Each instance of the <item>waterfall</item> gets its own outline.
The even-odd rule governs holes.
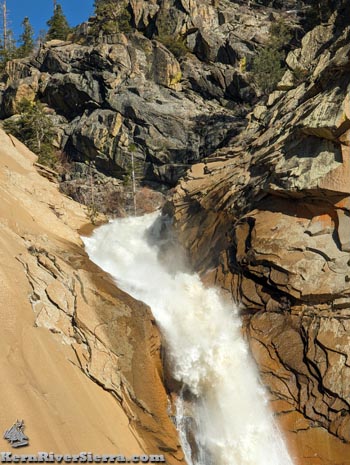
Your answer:
[[[240,330],[241,324],[237,308],[230,304],[223,302],[216,290],[207,288],[202,283],[198,275],[188,272],[172,270],[171,265],[175,258],[160,253],[155,240],[150,240],[150,232],[159,215],[152,214],[144,216],[115,220],[95,230],[91,237],[83,238],[87,252],[93,261],[113,276],[118,286],[133,296],[149,305],[166,340],[167,359],[170,363],[173,378],[181,382],[183,387],[177,399],[176,424],[188,465],[293,465],[268,407],[267,396],[262,386]]]

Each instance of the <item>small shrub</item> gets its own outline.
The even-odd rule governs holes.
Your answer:
[[[172,79],[171,78],[170,85],[175,85],[181,81],[182,77],[182,72],[180,71],[178,71]]]
[[[279,20],[272,24],[269,32],[270,34],[268,43],[266,47],[259,50],[252,63],[252,73],[256,84],[263,93],[267,94],[273,91],[285,72],[284,62],[286,54],[285,50],[287,49],[292,36],[291,27],[283,20]]]
[[[181,37],[177,37],[172,35],[164,34],[159,35],[155,38],[160,42],[170,51],[171,51],[176,58],[179,59],[183,57],[188,53],[188,49],[184,41]]]
[[[263,93],[267,94],[271,92],[275,89],[277,84],[283,76],[285,69],[281,64],[284,56],[279,50],[272,46],[260,50],[259,52],[253,60],[252,71],[256,84]]]
[[[293,37],[291,27],[282,19],[272,23],[269,30],[270,37],[269,44],[275,46],[278,50],[286,48]]]
[[[97,22],[94,32],[97,36],[101,29],[105,34],[112,34],[120,32],[128,33],[132,31],[131,20],[132,20],[131,15],[127,7],[127,3],[125,1],[121,2],[118,0],[95,0],[95,11]]]

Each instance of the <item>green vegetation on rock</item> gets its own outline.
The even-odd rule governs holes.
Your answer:
[[[31,150],[39,156],[38,161],[43,164],[52,168],[55,167],[57,160],[54,153],[53,140],[55,134],[52,122],[45,112],[45,107],[40,101],[32,102],[25,99],[19,104],[19,114],[3,122],[3,127],[6,132],[12,134],[25,144]]]
[[[253,66],[252,70],[256,84],[264,94],[268,94],[274,90],[284,73],[284,68],[281,63],[285,55],[270,44],[269,46],[260,50],[253,62]]]
[[[157,40],[163,44],[168,50],[172,52],[174,56],[178,59],[184,56],[188,53],[188,49],[185,43],[181,37],[167,34],[161,34],[155,38]]]
[[[281,19],[280,20],[272,23],[269,29],[270,38],[269,43],[275,47],[279,50],[285,49],[289,44],[292,38],[291,28],[285,20]]]
[[[101,29],[104,33],[111,34],[121,32],[129,32],[132,30],[131,23],[131,17],[130,13],[127,8],[127,2],[118,0],[95,0],[94,4],[98,27],[95,32],[98,33]]]
[[[292,37],[291,30],[287,23],[282,20],[272,24],[270,28],[270,36],[267,45],[258,52],[253,61],[252,67],[252,71],[256,84],[265,95],[273,91],[285,72],[284,61],[286,54],[285,49]]]

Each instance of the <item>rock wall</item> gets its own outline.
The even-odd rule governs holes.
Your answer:
[[[217,283],[241,304],[244,329],[279,421],[285,430],[296,462],[305,465],[350,465],[348,364],[349,270],[350,185],[349,180],[349,29],[347,9],[304,36],[301,48],[289,53],[287,72],[267,102],[255,106],[245,130],[239,104],[252,103],[257,95],[239,66],[241,58],[249,57],[266,38],[275,10],[249,10],[237,2],[164,2],[129,0],[137,32],[104,37],[101,41],[79,44],[50,42],[31,59],[9,62],[1,96],[1,117],[15,117],[21,98],[44,101],[57,129],[57,144],[77,162],[92,160],[100,171],[120,177],[130,169],[130,152],[135,154],[140,177],[172,185],[193,164],[164,211],[172,216],[177,237],[188,251],[192,263],[208,283]],[[162,383],[159,336],[148,309],[115,288],[108,277],[87,261],[77,234],[68,227],[79,228],[86,220],[81,210],[31,169],[32,156],[19,144],[0,133],[4,146],[1,162],[1,215],[2,267],[4,326],[1,390],[7,413],[5,428],[22,412],[33,438],[33,448],[73,450],[78,447],[131,452],[165,453],[170,464],[184,461],[168,412],[167,399]],[[185,39],[189,52],[179,60],[157,37],[170,26]],[[26,401],[18,405],[26,387]],[[39,411],[43,422],[36,421]]]
[[[50,451],[62,454],[90,451],[98,454],[109,453],[128,455],[141,454],[164,454],[168,464],[184,463],[175,428],[168,415],[168,400],[163,384],[160,336],[149,308],[119,290],[107,275],[90,262],[84,251],[77,230],[87,223],[85,210],[78,204],[59,193],[56,185],[41,177],[33,167],[36,157],[17,141],[0,131],[1,150],[0,165],[0,244],[1,319],[0,358],[1,375],[0,387],[1,427],[4,431],[12,425],[17,418],[24,419],[30,444],[25,452]],[[2,450],[8,450],[8,443],[2,438]]]
[[[31,100],[37,99],[48,105],[47,112],[56,127],[56,145],[74,161],[80,163],[92,161],[98,171],[110,176],[123,177],[131,168],[131,151],[135,156],[138,178],[173,186],[192,164],[211,154],[239,133],[245,124],[244,115],[258,97],[251,76],[239,66],[243,57],[248,64],[255,52],[267,39],[270,25],[281,14],[271,9],[252,10],[235,2],[223,1],[214,6],[212,1],[172,1],[159,2],[130,1],[129,8],[132,14],[133,31],[95,38],[89,35],[89,27],[77,39],[77,43],[52,41],[45,45],[31,58],[9,62],[3,82],[0,103],[0,118],[16,118],[19,102],[24,98]]]
[[[265,105],[257,106],[249,116],[249,124],[235,145],[217,151],[213,156],[194,166],[181,182],[165,212],[172,217],[178,239],[188,249],[191,262],[207,282],[218,284],[241,304],[244,327],[253,354],[259,366],[263,383],[268,387],[273,407],[286,433],[297,464],[350,464],[349,449],[350,394],[348,361],[350,300],[350,248],[350,188],[349,153],[350,121],[348,100],[349,84],[349,7],[345,5],[329,24],[318,26],[304,37],[301,48],[290,53],[287,60],[289,67],[276,92],[271,95]],[[297,71],[302,70],[303,79],[296,79]]]

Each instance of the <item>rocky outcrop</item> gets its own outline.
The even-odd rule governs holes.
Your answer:
[[[289,90],[279,90],[271,95],[265,105],[260,105],[249,116],[249,125],[235,144],[216,153],[191,169],[178,187],[171,203],[164,210],[172,216],[178,239],[187,248],[194,267],[201,272],[206,282],[218,284],[243,305],[242,313],[245,331],[253,354],[259,365],[264,384],[268,387],[275,410],[288,435],[297,463],[308,464],[348,464],[350,445],[349,429],[350,413],[347,354],[349,340],[348,321],[350,309],[350,267],[349,242],[350,196],[349,147],[350,121],[348,112],[349,48],[350,27],[344,22],[350,11],[341,11],[329,24],[318,26],[304,37],[301,49],[293,51],[287,58]]]
[[[33,80],[37,81],[37,71],[40,70],[40,83],[36,96],[43,101],[61,117],[60,127],[64,132],[60,139],[61,148],[74,160],[80,162],[92,160],[98,170],[109,175],[120,176],[130,171],[131,151],[135,154],[141,177],[173,185],[189,164],[199,160],[202,153],[209,154],[234,132],[236,117],[230,110],[226,110],[214,102],[205,102],[199,95],[180,93],[182,74],[178,61],[163,45],[137,34],[128,40],[123,34],[113,39],[114,43],[89,46],[83,46],[74,44],[43,48],[32,63],[28,63],[23,71],[23,62],[18,62],[19,70],[12,63],[10,83],[3,96],[2,117],[9,117],[15,110],[19,95],[32,99]],[[208,121],[213,121],[212,130],[208,133],[205,126]],[[24,88],[29,89],[27,94],[19,91]],[[23,77],[30,72],[31,77]],[[27,82],[24,87],[23,80]]]
[[[29,453],[45,450],[63,454],[90,451],[101,454],[118,453],[128,456],[136,454],[164,454],[169,464],[183,463],[183,455],[179,445],[175,428],[168,416],[168,399],[162,382],[163,376],[160,354],[161,344],[160,336],[149,308],[118,289],[107,275],[89,261],[85,253],[77,230],[87,223],[86,211],[81,206],[59,193],[56,184],[40,176],[33,167],[36,157],[17,141],[0,131],[1,148],[0,171],[1,188],[0,217],[0,229],[1,333],[0,343],[1,355],[1,426],[4,430],[12,425],[16,418],[24,419],[30,442]]]
[[[138,177],[172,185],[192,166],[165,211],[173,217],[178,238],[189,252],[191,262],[208,284],[217,283],[243,305],[244,329],[279,420],[286,432],[297,464],[345,465],[350,463],[348,364],[349,270],[349,118],[348,85],[350,29],[340,19],[349,17],[346,11],[306,35],[300,48],[289,54],[287,72],[272,95],[253,109],[245,131],[244,107],[257,99],[255,88],[241,66],[267,38],[269,25],[279,17],[273,9],[248,9],[239,2],[157,1],[130,0],[129,8],[136,31],[91,40],[88,36],[81,44],[52,42],[41,48],[33,59],[9,62],[0,105],[3,119],[15,114],[22,98],[43,100],[57,128],[57,145],[78,163],[90,162],[101,172],[120,177],[130,172],[131,152],[135,157]],[[1,276],[11,297],[3,296],[4,309],[3,378],[13,380],[16,399],[21,398],[20,389],[29,385],[29,399],[22,411],[34,436],[33,447],[55,449],[77,446],[74,437],[87,437],[80,447],[113,449],[126,436],[125,453],[145,452],[165,453],[170,464],[184,461],[167,410],[167,400],[162,383],[159,336],[149,310],[114,287],[107,276],[88,262],[77,235],[66,226],[80,227],[86,220],[73,204],[35,174],[26,159],[16,153],[2,158],[3,199],[1,209],[4,269]],[[169,44],[169,35],[183,39],[181,54]],[[9,424],[19,415],[17,404],[4,420]],[[3,403],[11,403],[13,394],[4,387]],[[47,436],[42,444],[43,429],[57,433],[58,439]],[[45,421],[45,428],[36,424],[38,410]],[[114,425],[118,425],[118,440],[114,442]],[[99,407],[86,414],[95,402]]]
[[[29,100],[39,99],[48,106],[47,113],[52,119],[57,133],[56,145],[76,163],[93,162],[97,170],[107,175],[121,178],[130,171],[132,152],[136,160],[139,179],[173,186],[191,165],[210,155],[239,133],[245,125],[244,116],[258,96],[251,75],[246,71],[257,48],[267,40],[270,25],[281,13],[268,8],[252,10],[237,2],[185,1],[148,2],[131,0],[128,5],[135,31],[125,34],[121,33],[97,38],[90,36],[89,27],[82,29],[82,35],[77,34],[77,43],[52,41],[45,45],[30,59],[12,61],[7,65],[0,107],[0,115],[3,120],[18,113],[18,103],[25,98]]]

